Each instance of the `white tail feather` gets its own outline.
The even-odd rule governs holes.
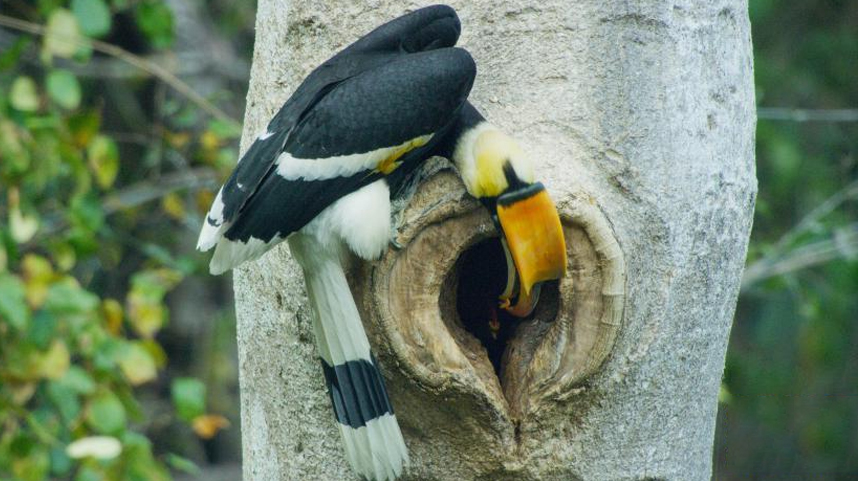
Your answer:
[[[338,253],[322,247],[314,237],[299,232],[290,236],[289,241],[293,255],[303,268],[310,304],[314,311],[314,330],[319,356],[330,366],[339,366],[351,361],[362,361],[373,363],[368,341],[342,267]],[[391,481],[396,479],[408,463],[407,450],[395,416],[389,412],[368,421],[362,426],[356,428],[339,422],[346,457],[354,470],[367,479],[375,481]]]
[[[404,467],[408,465],[409,459],[395,415],[388,414],[369,422],[366,426],[355,428],[341,424],[339,425],[347,457],[354,470],[366,478],[377,481],[393,481],[401,474]]]

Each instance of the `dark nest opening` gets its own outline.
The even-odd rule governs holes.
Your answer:
[[[543,286],[538,305],[532,314],[525,318],[515,317],[499,307],[499,296],[504,290],[507,280],[506,258],[499,237],[490,237],[474,244],[461,253],[447,277],[447,284],[442,291],[441,303],[455,303],[456,319],[461,327],[480,342],[502,386],[505,378],[504,373],[512,351],[539,339],[557,315],[558,303],[558,282],[550,282]]]
[[[507,280],[507,271],[503,249],[499,238],[493,237],[478,243],[461,254],[454,268],[458,279],[456,291],[456,308],[458,317],[464,328],[480,341],[485,348],[496,373],[500,374],[502,357],[508,342],[515,332],[521,320],[498,307],[498,297],[504,290]]]

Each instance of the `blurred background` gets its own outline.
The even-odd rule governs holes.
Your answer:
[[[240,434],[234,318],[230,278],[206,275],[207,257],[193,251],[200,222],[217,188],[235,164],[252,50],[255,4],[225,0],[0,0],[0,480],[235,480],[240,478]],[[751,0],[758,110],[757,155],[759,194],[749,256],[727,358],[716,437],[715,479],[858,479],[858,153],[858,2],[847,0]]]

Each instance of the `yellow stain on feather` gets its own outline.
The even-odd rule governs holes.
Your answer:
[[[524,153],[512,138],[497,130],[487,130],[479,135],[474,146],[475,165],[477,174],[476,183],[473,194],[479,197],[492,197],[500,195],[508,188],[508,183],[503,170],[503,165],[514,158],[524,158]],[[521,179],[529,181],[531,179]]]
[[[402,156],[410,151],[423,146],[431,139],[432,134],[421,136],[406,142],[396,147],[393,147],[391,152],[388,156],[378,163],[375,170],[388,176],[402,164],[399,160]]]

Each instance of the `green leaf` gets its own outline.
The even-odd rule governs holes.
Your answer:
[[[200,120],[200,115],[198,109],[190,106],[186,106],[173,115],[171,117],[171,123],[177,127],[184,128],[193,128]],[[178,105],[176,102],[174,105]]]
[[[146,349],[140,343],[134,342],[128,344],[122,353],[118,362],[120,368],[125,376],[131,384],[135,386],[154,380],[157,376],[155,361]]]
[[[124,430],[126,423],[126,416],[125,409],[118,397],[110,391],[103,391],[92,398],[88,406],[86,416],[87,424],[97,432],[107,434],[117,433]]]
[[[96,385],[94,381],[87,371],[80,367],[81,366],[72,365],[66,373],[64,377],[55,382],[63,385],[74,393],[87,395],[92,393],[95,391]]]
[[[58,105],[68,110],[76,109],[80,105],[81,97],[81,87],[76,77],[70,72],[66,70],[54,70],[49,73],[46,81],[48,94]]]
[[[50,400],[55,405],[66,424],[72,424],[80,413],[81,409],[79,398],[77,392],[61,380],[49,382],[47,386],[47,393]]]
[[[51,56],[56,56],[64,58],[69,58],[75,55],[81,47],[84,40],[80,32],[80,27],[74,14],[68,10],[64,9],[56,9],[51,13],[47,24],[42,53],[45,60],[49,60]]]
[[[104,223],[104,214],[102,206],[97,197],[93,196],[81,196],[72,200],[69,211],[69,222],[74,226],[83,228],[90,231],[97,231]]]
[[[199,475],[201,472],[200,468],[191,460],[169,452],[166,457],[167,463],[173,468],[179,471],[194,475]]]
[[[92,37],[98,37],[102,36],[110,31],[111,23],[111,17],[109,9],[103,0],[72,0],[71,5],[72,11],[76,17],[83,33]]]
[[[233,139],[241,137],[241,127],[233,122],[231,122],[219,119],[212,119],[209,124],[209,130],[222,139]]]
[[[13,82],[9,92],[9,99],[11,106],[20,111],[30,112],[37,111],[39,104],[39,98],[35,82],[29,76],[19,76]]]
[[[205,386],[200,380],[192,378],[176,378],[172,384],[172,397],[174,405],[180,418],[189,422],[198,416],[204,414],[205,410],[205,400],[206,390]]]
[[[9,226],[12,237],[17,243],[24,243],[29,241],[35,235],[38,230],[39,224],[39,219],[37,215],[33,214],[27,215],[23,214],[19,207],[15,206],[10,209],[9,218]]]
[[[169,47],[173,40],[173,16],[171,10],[163,2],[147,1],[138,5],[135,11],[137,23],[141,30],[149,39],[153,46],[157,49]]]
[[[136,273],[132,278],[132,287],[127,297],[128,315],[129,322],[136,333],[145,338],[152,338],[166,322],[168,312],[163,303],[163,298],[167,291],[182,279],[181,272],[169,269],[152,269]]]
[[[97,469],[95,465],[86,465],[81,467],[77,473],[74,479],[76,481],[103,481],[108,478],[106,476],[103,472]]]
[[[30,315],[30,313],[25,301],[25,297],[26,293],[24,284],[19,278],[10,274],[0,274],[0,319],[8,323],[18,330],[22,330],[26,328]]]
[[[45,446],[35,445],[29,449],[26,455],[14,458],[11,466],[13,477],[18,481],[42,481],[47,476],[50,466],[50,458]]]
[[[66,272],[70,270],[75,265],[77,258],[74,249],[68,244],[64,242],[53,242],[50,247],[52,258],[61,271]]]
[[[88,313],[96,309],[100,303],[97,296],[81,288],[73,278],[68,277],[61,281],[55,283],[49,288],[47,297],[44,307],[59,316],[77,313]]]
[[[59,446],[54,446],[51,450],[50,454],[51,464],[51,474],[58,476],[63,476],[69,473],[73,466],[72,460],[67,456],[64,449]]]
[[[35,439],[29,434],[22,434],[17,435],[11,442],[8,448],[12,455],[18,457],[23,457],[28,455],[34,448],[36,444]]]
[[[56,380],[62,378],[69,369],[71,354],[63,341],[56,339],[45,353],[41,354],[39,358],[39,368],[41,376],[49,379]]]
[[[112,185],[117,175],[119,166],[119,158],[117,144],[110,138],[103,135],[97,135],[88,148],[87,153],[90,167],[93,171],[96,181],[101,188],[106,189]]]
[[[20,36],[14,40],[11,46],[7,48],[4,52],[0,53],[0,71],[3,71],[11,69],[16,66],[19,60],[20,56],[29,45],[31,41],[31,38],[26,36]]]
[[[124,449],[124,459],[128,460],[127,469],[127,476],[129,480],[152,481],[169,481],[171,478],[168,472],[163,465],[155,460],[152,454],[151,445],[148,439],[143,436],[127,430],[125,434],[122,438],[122,442]]]
[[[95,368],[102,370],[110,370],[115,369],[116,361],[120,356],[123,346],[123,341],[112,337],[105,337],[94,348],[92,352],[92,357]]]
[[[40,349],[46,349],[50,344],[56,330],[57,320],[51,313],[43,309],[39,309],[35,314],[29,326],[27,334],[27,339]]]

